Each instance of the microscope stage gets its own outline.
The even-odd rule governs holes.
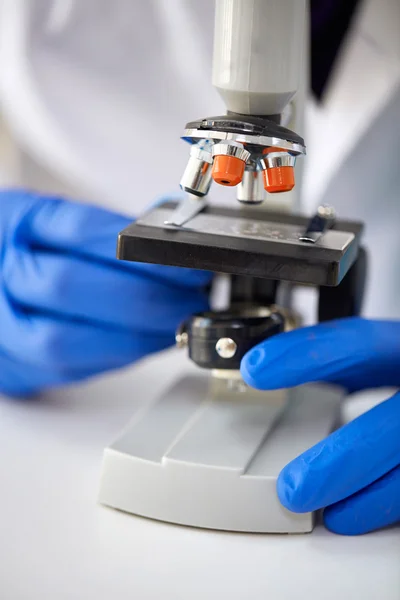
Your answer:
[[[290,214],[274,213],[256,208],[225,208],[208,206],[181,227],[168,226],[165,222],[170,221],[177,204],[170,202],[154,208],[119,234],[118,258],[125,260],[179,266],[224,273],[316,285],[334,286],[339,284],[354,262],[357,256],[362,226],[359,222],[339,221],[314,244],[308,244],[299,240],[308,223],[308,218]]]

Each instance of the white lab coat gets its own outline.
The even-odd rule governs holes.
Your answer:
[[[160,195],[177,190],[177,183],[187,159],[187,146],[178,138],[186,121],[205,115],[223,113],[224,106],[211,84],[211,68],[214,0],[75,0],[0,0],[0,97],[2,121],[0,147],[0,185],[23,185],[83,199],[134,215]],[[323,105],[318,106],[310,100],[306,114],[306,139],[308,150],[302,198],[303,209],[311,212],[320,201],[332,203],[340,215],[364,220],[367,225],[365,237],[371,263],[365,310],[367,316],[400,318],[400,118],[400,2],[396,0],[364,0]]]

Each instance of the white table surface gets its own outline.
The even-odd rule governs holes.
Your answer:
[[[103,447],[115,437],[142,401],[151,400],[182,371],[183,357],[172,352],[110,377],[100,378],[80,387],[65,389],[38,401],[22,402],[0,398],[0,600],[103,600],[147,599],[180,600],[308,599],[400,600],[400,527],[360,537],[349,538],[332,535],[319,525],[312,534],[301,536],[254,535],[212,532],[164,524],[136,517],[97,505],[96,501]]]

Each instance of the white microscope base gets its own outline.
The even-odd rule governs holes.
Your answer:
[[[140,414],[111,446],[105,449],[99,497],[100,503],[131,513],[173,523],[212,529],[249,532],[292,533],[310,532],[313,528],[314,514],[293,514],[281,506],[276,493],[276,481],[281,468],[300,453],[320,440],[332,430],[337,419],[341,394],[337,389],[318,385],[303,386],[290,391],[233,393],[227,392],[225,382],[216,383],[217,391],[210,387],[210,378],[200,374],[183,378],[159,400]]]

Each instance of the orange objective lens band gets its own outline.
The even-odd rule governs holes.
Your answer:
[[[268,193],[278,193],[291,191],[295,185],[294,167],[290,166],[284,166],[282,167],[276,167],[268,168],[263,171],[264,187]],[[271,147],[263,149],[263,154],[268,154],[274,152],[287,152],[286,150],[279,148]]]
[[[245,162],[237,157],[224,155],[217,155],[214,159],[212,175],[215,182],[221,185],[228,186],[237,186],[242,180],[245,168]]]

